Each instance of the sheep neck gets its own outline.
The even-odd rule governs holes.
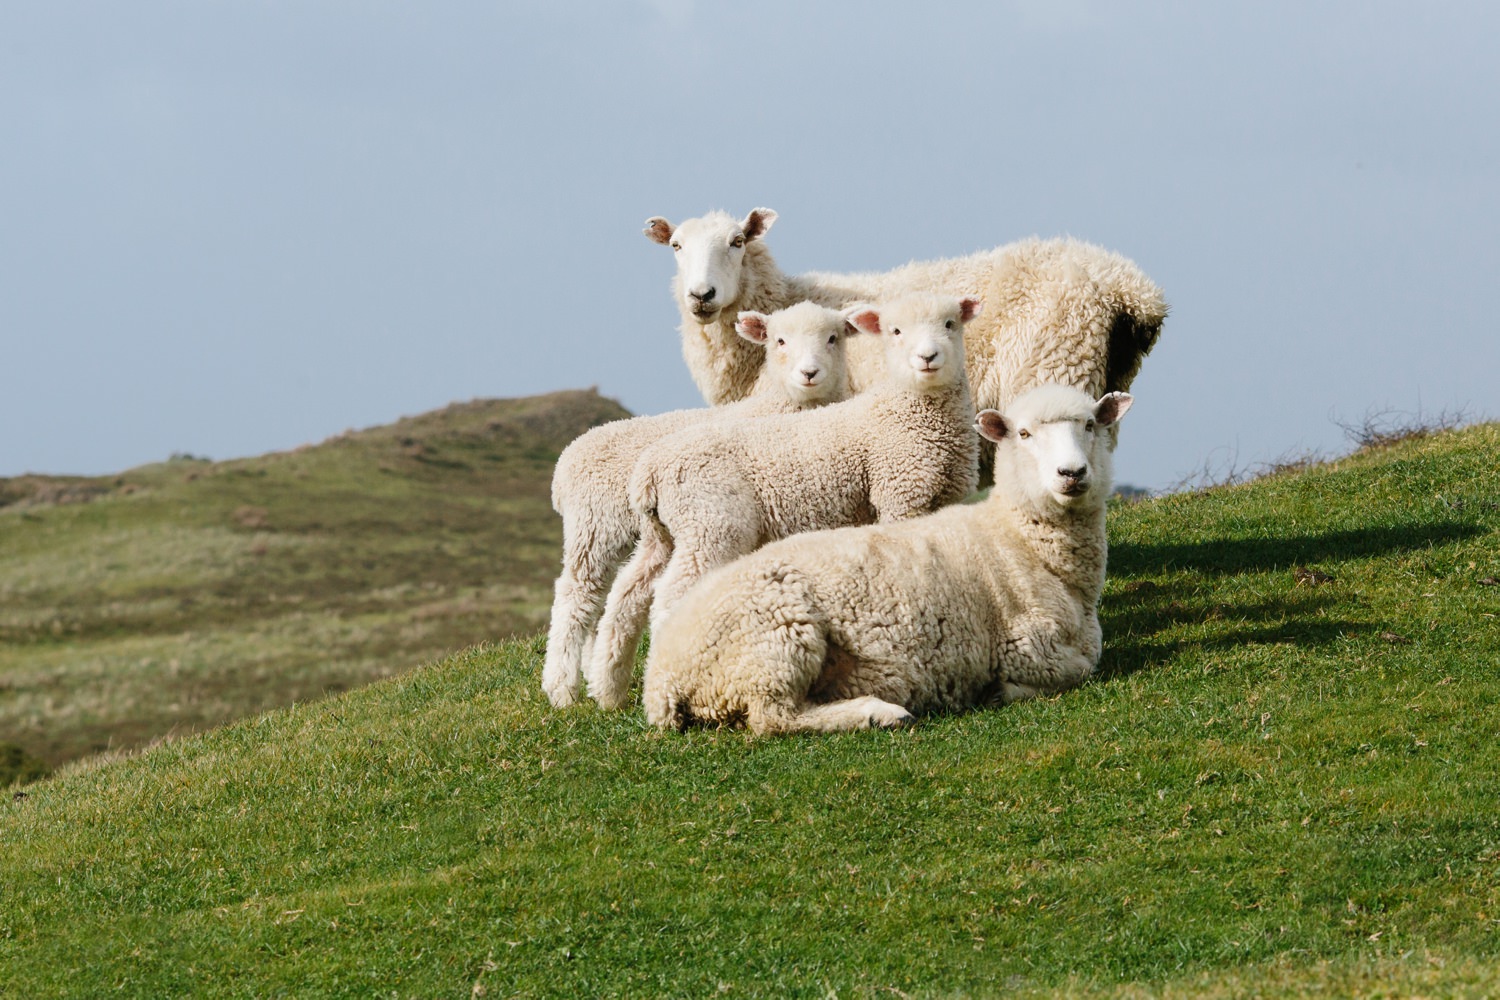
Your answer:
[[[962,422],[966,423],[972,418],[973,408],[966,378],[941,386],[926,387],[913,385],[903,378],[895,378],[887,376],[869,389],[873,406],[886,409],[897,407],[902,409],[945,416],[956,414]]]
[[[1087,608],[1096,606],[1102,592],[1107,551],[1104,507],[1099,505],[1078,509],[1038,511],[1027,504],[1011,504],[1007,511],[1010,530],[1033,554],[1042,567],[1080,597]]]

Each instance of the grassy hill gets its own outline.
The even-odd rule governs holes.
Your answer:
[[[1099,680],[1056,699],[925,721],[913,731],[766,740],[731,731],[654,732],[636,711],[550,710],[539,690],[540,638],[483,646],[390,680],[154,747],[136,756],[77,764],[0,807],[0,996],[942,996],[1011,993],[1127,996],[1494,995],[1500,992],[1500,552],[1500,424],[1425,438],[1245,485],[1113,507],[1111,577],[1101,609],[1107,644]]]
[[[536,631],[545,623],[562,534],[548,495],[552,465],[565,443],[589,427],[627,414],[619,405],[592,392],[564,392],[540,397],[470,402],[289,452],[224,463],[181,458],[104,478],[24,477],[0,481],[0,738],[51,766],[108,747],[130,747],[364,684],[483,640]]]

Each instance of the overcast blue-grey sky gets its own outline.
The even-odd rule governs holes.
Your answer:
[[[1033,234],[1083,237],[1131,257],[1166,289],[1173,313],[1141,374],[1116,463],[1119,479],[1160,489],[1211,465],[1242,467],[1306,449],[1344,450],[1338,426],[1382,409],[1499,417],[1500,322],[1494,306],[1500,227],[1500,6],[1484,2],[1394,3],[869,2],[383,2],[379,0],[38,2],[0,6],[0,473],[108,473],[184,451],[223,459],[288,448],[464,399],[595,385],[639,413],[700,404],[681,359],[669,286],[672,255],[640,235],[645,218],[769,206],[781,215],[767,242],[787,271],[871,269],[978,250]]]

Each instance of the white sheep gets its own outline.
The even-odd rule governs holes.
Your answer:
[[[654,631],[646,668],[644,703],[649,721],[665,728],[699,724],[746,725],[756,732],[833,731],[909,724],[915,714],[1010,702],[1073,687],[1090,676],[1101,654],[1102,637],[1096,609],[1106,574],[1105,506],[1111,480],[1110,429],[1130,407],[1131,395],[1109,393],[1096,401],[1075,389],[1045,385],[1020,397],[1006,416],[989,409],[978,414],[979,433],[996,443],[996,486],[988,499],[907,522],[810,533],[778,542],[705,576]]]
[[[963,257],[910,263],[886,272],[783,274],[762,239],[778,217],[772,209],[756,208],[741,221],[719,211],[675,225],[658,216],[647,221],[645,233],[653,241],[673,248],[678,265],[672,286],[681,317],[683,351],[694,380],[709,404],[741,399],[754,385],[762,357],[733,335],[734,318],[742,308],[768,313],[805,299],[838,309],[859,302],[879,302],[913,290],[977,296],[986,303],[985,316],[967,330],[967,371],[976,407],[1004,409],[1024,390],[1043,383],[1067,384],[1093,395],[1128,389],[1158,337],[1168,309],[1160,288],[1126,257],[1074,239],[1027,239]],[[850,349],[853,391],[861,391],[879,375],[879,352],[861,351],[858,343]],[[987,471],[990,447],[987,442],[981,451]]]
[[[594,428],[572,441],[559,457],[552,482],[552,504],[564,521],[563,568],[556,585],[541,685],[553,704],[560,707],[573,703],[581,692],[583,664],[587,662],[609,586],[638,539],[639,518],[629,505],[628,484],[637,459],[650,445],[676,431],[714,419],[744,420],[792,412],[842,400],[849,394],[844,337],[853,330],[840,314],[810,305],[803,322],[780,323],[774,336],[768,331],[767,316],[752,312],[740,313],[739,336],[764,358],[759,386],[744,400],[720,407],[677,411],[614,421]]]
[[[641,541],[611,590],[587,670],[588,693],[604,707],[619,707],[626,702],[636,646],[649,614],[654,626],[702,574],[774,539],[821,528],[912,518],[965,498],[977,485],[977,439],[972,429],[973,410],[963,366],[963,326],[980,313],[979,301],[918,293],[879,307],[855,311],[851,322],[886,345],[887,376],[861,395],[817,410],[752,422],[720,421],[676,433],[644,451],[629,484],[632,505],[641,516]],[[803,303],[770,316],[771,330],[791,316],[821,307]]]

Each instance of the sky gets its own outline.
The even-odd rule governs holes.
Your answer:
[[[639,414],[701,404],[680,354],[670,252],[640,235],[645,219],[772,207],[780,217],[766,242],[785,271],[887,269],[914,259],[965,254],[1033,235],[1079,237],[1129,256],[1165,289],[1172,312],[1138,379],[1116,459],[1117,480],[1155,489],[1349,445],[1341,426],[1374,417],[1499,419],[1500,323],[1492,306],[1500,248],[1500,5],[1483,2],[1138,3],[1065,0],[828,4],[691,0],[432,2],[373,0],[132,0],[131,4],[37,0],[0,6],[0,473],[107,474],[180,453],[223,459],[281,450],[465,400],[595,386]]]

